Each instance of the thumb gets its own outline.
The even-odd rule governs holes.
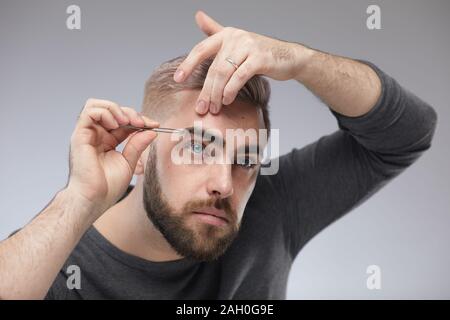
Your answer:
[[[134,172],[137,162],[142,153],[151,142],[157,137],[157,133],[149,130],[147,131],[138,132],[131,136],[123,149],[122,154],[127,161],[132,172]]]
[[[222,30],[223,26],[221,25],[202,11],[197,11],[196,15],[195,16],[196,22],[199,27],[206,35],[210,36]]]

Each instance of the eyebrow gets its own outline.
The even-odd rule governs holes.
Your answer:
[[[227,142],[223,140],[222,137],[217,137],[219,136],[215,135],[213,131],[206,129],[201,129],[200,133],[203,138],[205,135],[210,136],[214,138],[211,142],[223,142],[224,147],[226,143]],[[192,135],[193,135],[199,132],[199,128],[192,127],[188,127],[188,128],[183,129],[186,130]]]
[[[203,138],[205,135],[213,137],[213,139],[211,139],[210,143],[223,143],[224,148],[226,144],[226,142],[222,137],[218,137],[213,131],[206,129],[201,129],[193,127],[188,127],[183,129],[183,130],[187,130],[191,135],[193,135],[199,132],[200,129],[201,135]],[[249,154],[250,154],[249,150],[254,150],[256,151],[251,153],[254,154],[259,154],[260,148],[259,144],[247,144],[237,148],[237,153],[244,151],[244,153]]]
[[[250,154],[250,150],[252,151],[251,154],[259,154],[260,148],[259,144],[250,144],[248,145],[244,145],[237,148],[237,153],[243,152],[246,154]]]

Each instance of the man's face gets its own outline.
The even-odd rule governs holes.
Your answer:
[[[213,129],[229,148],[218,145],[221,155],[217,163],[176,163],[173,159],[173,149],[179,147],[184,156],[188,155],[189,159],[204,160],[207,156],[205,147],[212,141],[204,136],[196,136],[192,133],[185,134],[176,141],[172,141],[171,134],[160,133],[154,143],[145,151],[148,155],[143,182],[144,192],[144,206],[151,221],[164,236],[169,243],[180,255],[203,261],[213,260],[222,255],[237,235],[245,207],[254,188],[260,165],[251,165],[248,161],[237,164],[236,151],[251,162],[258,159],[258,153],[242,153],[244,145],[259,145],[263,149],[266,142],[248,138],[244,139],[234,138],[227,142],[227,130],[241,129],[257,131],[264,128],[261,111],[254,106],[238,101],[222,109],[221,113],[217,115],[207,114],[200,117],[195,111],[195,102],[199,92],[195,90],[184,90],[175,95],[175,114],[166,121],[161,123],[161,127],[180,128],[191,128],[200,121],[203,130]],[[243,134],[235,133],[242,138]]]

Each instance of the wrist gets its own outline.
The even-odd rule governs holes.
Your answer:
[[[55,198],[59,206],[61,206],[67,218],[71,219],[75,219],[78,225],[84,229],[86,229],[96,221],[107,208],[103,208],[103,204],[88,199],[75,189],[70,187],[67,187],[58,192]]]
[[[319,52],[315,50],[301,44],[294,43],[296,60],[295,64],[294,73],[294,79],[302,83],[307,79],[308,75],[308,71],[313,63],[315,58]]]

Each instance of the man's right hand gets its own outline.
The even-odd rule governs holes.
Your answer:
[[[85,199],[98,209],[93,214],[95,219],[110,207],[114,205],[125,192],[132,178],[139,157],[146,148],[158,134],[149,130],[139,132],[120,127],[129,124],[138,127],[158,127],[159,123],[139,114],[133,108],[123,107],[111,101],[95,99],[88,99],[80,115],[74,131],[71,137],[70,156],[70,173],[66,191],[76,196]],[[115,147],[129,137],[122,152],[116,151]]]
[[[18,232],[7,239],[0,241],[0,299],[43,299],[58,273],[86,230],[102,213],[115,204],[125,192],[132,178],[138,159],[147,146],[155,139],[156,133],[150,130],[138,132],[120,127],[129,124],[138,127],[158,127],[158,123],[138,114],[135,110],[121,106],[106,100],[89,99],[81,113],[71,138],[70,155],[70,173],[68,183],[34,219]],[[127,139],[122,153],[115,150],[118,145]]]

